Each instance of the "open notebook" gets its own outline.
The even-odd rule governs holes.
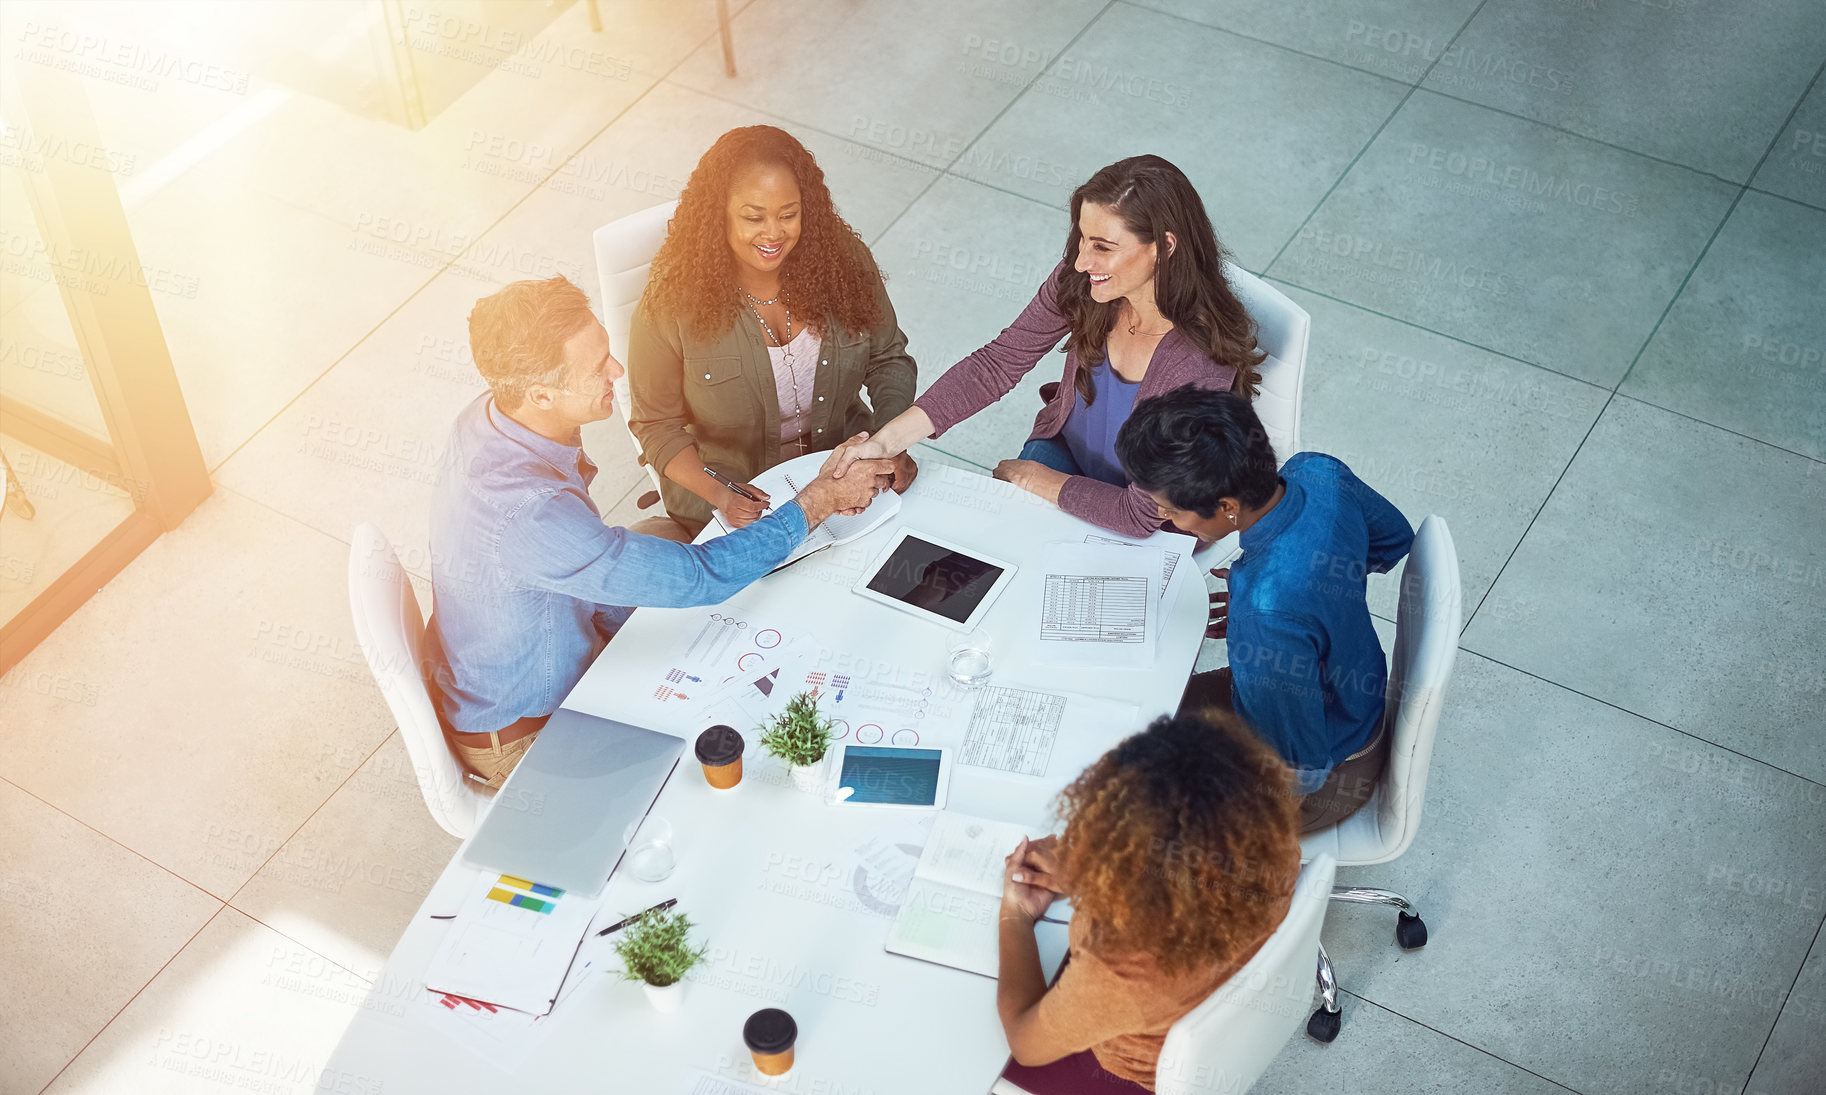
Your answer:
[[[867,534],[896,514],[901,506],[900,496],[890,490],[879,493],[863,513],[855,515],[834,514],[810,531],[807,537],[780,565],[784,566],[821,549],[845,543]],[[830,453],[813,451],[775,466],[754,477],[749,483],[766,492],[775,507],[792,499],[817,476]],[[712,512],[719,536],[734,530],[719,509]]]
[[[1005,859],[1030,832],[1022,826],[942,810],[935,818],[905,898],[885,944],[887,951],[996,978],[999,956],[998,925]]]

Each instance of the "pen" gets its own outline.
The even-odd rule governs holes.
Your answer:
[[[641,916],[650,913],[668,909],[676,905],[678,899],[668,899],[634,916],[622,919],[596,933],[597,937],[605,936],[625,927]]]
[[[728,487],[744,498],[757,502],[761,500],[742,486],[710,467],[705,465],[703,471],[715,481]]]

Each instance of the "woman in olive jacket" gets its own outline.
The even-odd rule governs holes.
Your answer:
[[[694,536],[717,508],[737,528],[765,513],[767,495],[747,481],[766,469],[803,453],[822,451],[905,412],[914,394],[917,370],[867,245],[835,210],[820,167],[796,138],[773,126],[749,126],[725,133],[703,156],[688,180],[632,322],[627,359],[632,431],[642,447],[641,461],[662,471],[662,494],[668,514]],[[895,489],[905,491],[918,469],[903,453],[896,468]],[[706,472],[708,466],[760,499],[750,501]]]

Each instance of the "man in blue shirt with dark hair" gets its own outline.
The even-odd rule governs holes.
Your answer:
[[[1209,637],[1227,638],[1230,666],[1191,678],[1181,710],[1212,706],[1232,708],[1297,771],[1303,833],[1337,824],[1369,800],[1387,759],[1388,737],[1383,724],[1388,669],[1365,600],[1366,574],[1387,572],[1409,552],[1414,532],[1403,514],[1333,457],[1308,451],[1295,455],[1277,472],[1273,448],[1249,402],[1233,394],[1186,386],[1138,404],[1118,436],[1117,451],[1130,477],[1154,498],[1163,519],[1209,543],[1235,531],[1243,554],[1231,568],[1213,572],[1227,581],[1228,593],[1214,593]]]
[[[581,448],[580,427],[614,413],[614,383],[626,374],[582,291],[564,277],[517,282],[478,302],[469,319],[472,355],[490,389],[458,414],[434,496],[431,534],[434,606],[425,654],[434,702],[456,754],[479,781],[498,789],[553,712],[636,606],[681,607],[719,603],[779,565],[809,532],[834,512],[860,510],[892,479],[892,461],[869,461],[869,473],[854,480],[822,477],[760,519],[730,534],[697,546],[668,518],[649,518],[630,528],[608,527],[587,490],[598,469]]]

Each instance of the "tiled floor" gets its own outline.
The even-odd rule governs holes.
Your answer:
[[[572,6],[544,38],[627,58],[625,75],[496,70],[414,133],[256,78],[243,96],[89,83],[103,133],[141,167],[122,182],[142,258],[197,277],[197,296],[156,299],[217,491],[0,682],[0,1091],[307,1091],[408,917],[456,844],[431,822],[351,632],[344,581],[351,524],[376,520],[424,575],[429,476],[453,412],[477,391],[463,320],[474,299],[525,273],[568,272],[595,295],[590,229],[673,195],[702,148],[726,127],[768,120],[794,130],[819,157],[844,212],[876,249],[925,380],[1000,329],[1059,255],[1070,187],[1111,158],[1159,151],[1189,171],[1234,255],[1312,312],[1305,445],[1339,454],[1411,516],[1445,515],[1461,550],[1467,616],[1418,841],[1401,860],[1343,878],[1400,889],[1423,904],[1433,941],[1404,955],[1386,917],[1334,909],[1325,934],[1346,989],[1344,1034],[1330,1047],[1295,1038],[1258,1091],[1809,1093],[1826,1089],[1826,148],[1826,12],[1816,0],[1314,0],[758,0],[734,6],[740,78],[723,77],[709,4],[604,3],[601,34]],[[1039,378],[943,439],[944,453],[982,466],[1014,452],[1031,417]],[[613,424],[590,435],[603,511],[626,521],[645,479]],[[8,267],[0,311],[56,329],[55,292]],[[38,550],[7,516],[8,558]],[[137,5],[94,8],[136,34]]]

